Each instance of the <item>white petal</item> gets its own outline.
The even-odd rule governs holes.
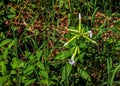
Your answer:
[[[88,31],[90,38],[92,38],[92,31]]]
[[[73,60],[71,60],[70,59],[69,64],[74,65],[75,63],[75,61]]]

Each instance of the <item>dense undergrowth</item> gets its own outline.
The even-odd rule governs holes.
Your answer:
[[[113,1],[115,0],[8,0],[0,1],[0,86],[44,86],[120,86],[120,8],[120,4],[119,0]],[[70,59],[74,56],[75,63],[70,64]],[[90,39],[88,31],[92,31],[92,36]],[[78,14],[81,13],[81,20],[79,19]],[[69,45],[62,46],[67,43]]]

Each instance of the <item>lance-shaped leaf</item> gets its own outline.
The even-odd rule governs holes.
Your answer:
[[[72,57],[71,56],[71,60],[72,58],[73,60],[76,55],[78,50],[78,46],[76,46],[75,50]]]
[[[83,36],[85,28],[82,28],[80,34],[82,34]]]
[[[95,41],[86,36],[83,36],[84,38],[92,42],[93,43],[97,44]]]
[[[88,36],[89,34],[88,30],[87,32],[86,32],[82,35],[86,36],[84,35]]]
[[[0,44],[0,47],[2,47],[6,44],[12,41],[11,39],[7,39],[3,40]]]
[[[79,67],[78,66],[77,70],[79,74],[81,77],[82,78],[90,82],[91,82],[91,78],[88,72]]]
[[[78,30],[69,29],[69,31],[75,33],[79,33]]]
[[[78,54],[80,54],[80,52],[81,52],[79,47],[77,46],[78,47],[77,51],[78,49]]]
[[[0,65],[1,69],[1,71],[2,75],[6,75],[7,73],[7,69],[5,61],[1,61]]]
[[[69,40],[69,41],[64,44],[65,47],[67,45],[76,38],[79,36],[77,35],[75,36]]]
[[[62,69],[62,81],[60,82],[62,82],[68,79],[72,70],[72,66],[69,64],[65,65]]]

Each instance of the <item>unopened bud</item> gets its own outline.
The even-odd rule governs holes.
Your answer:
[[[79,13],[79,20],[81,20],[81,13]]]

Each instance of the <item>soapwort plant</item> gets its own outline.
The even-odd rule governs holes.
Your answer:
[[[86,28],[82,27],[81,22],[81,15],[79,12],[79,21],[78,30],[70,29],[69,30],[70,34],[74,35],[73,36],[69,41],[64,44],[64,46],[66,46],[74,40],[76,41],[75,44],[76,45],[71,48],[75,50],[74,51],[71,58],[69,62],[72,66],[73,65],[75,64],[74,58],[76,57],[76,55],[80,54],[80,46],[79,48],[80,42],[79,41],[84,39],[89,41],[90,42],[95,43],[93,44],[97,44],[94,40],[90,39],[92,38],[92,31],[85,31],[85,29]]]

